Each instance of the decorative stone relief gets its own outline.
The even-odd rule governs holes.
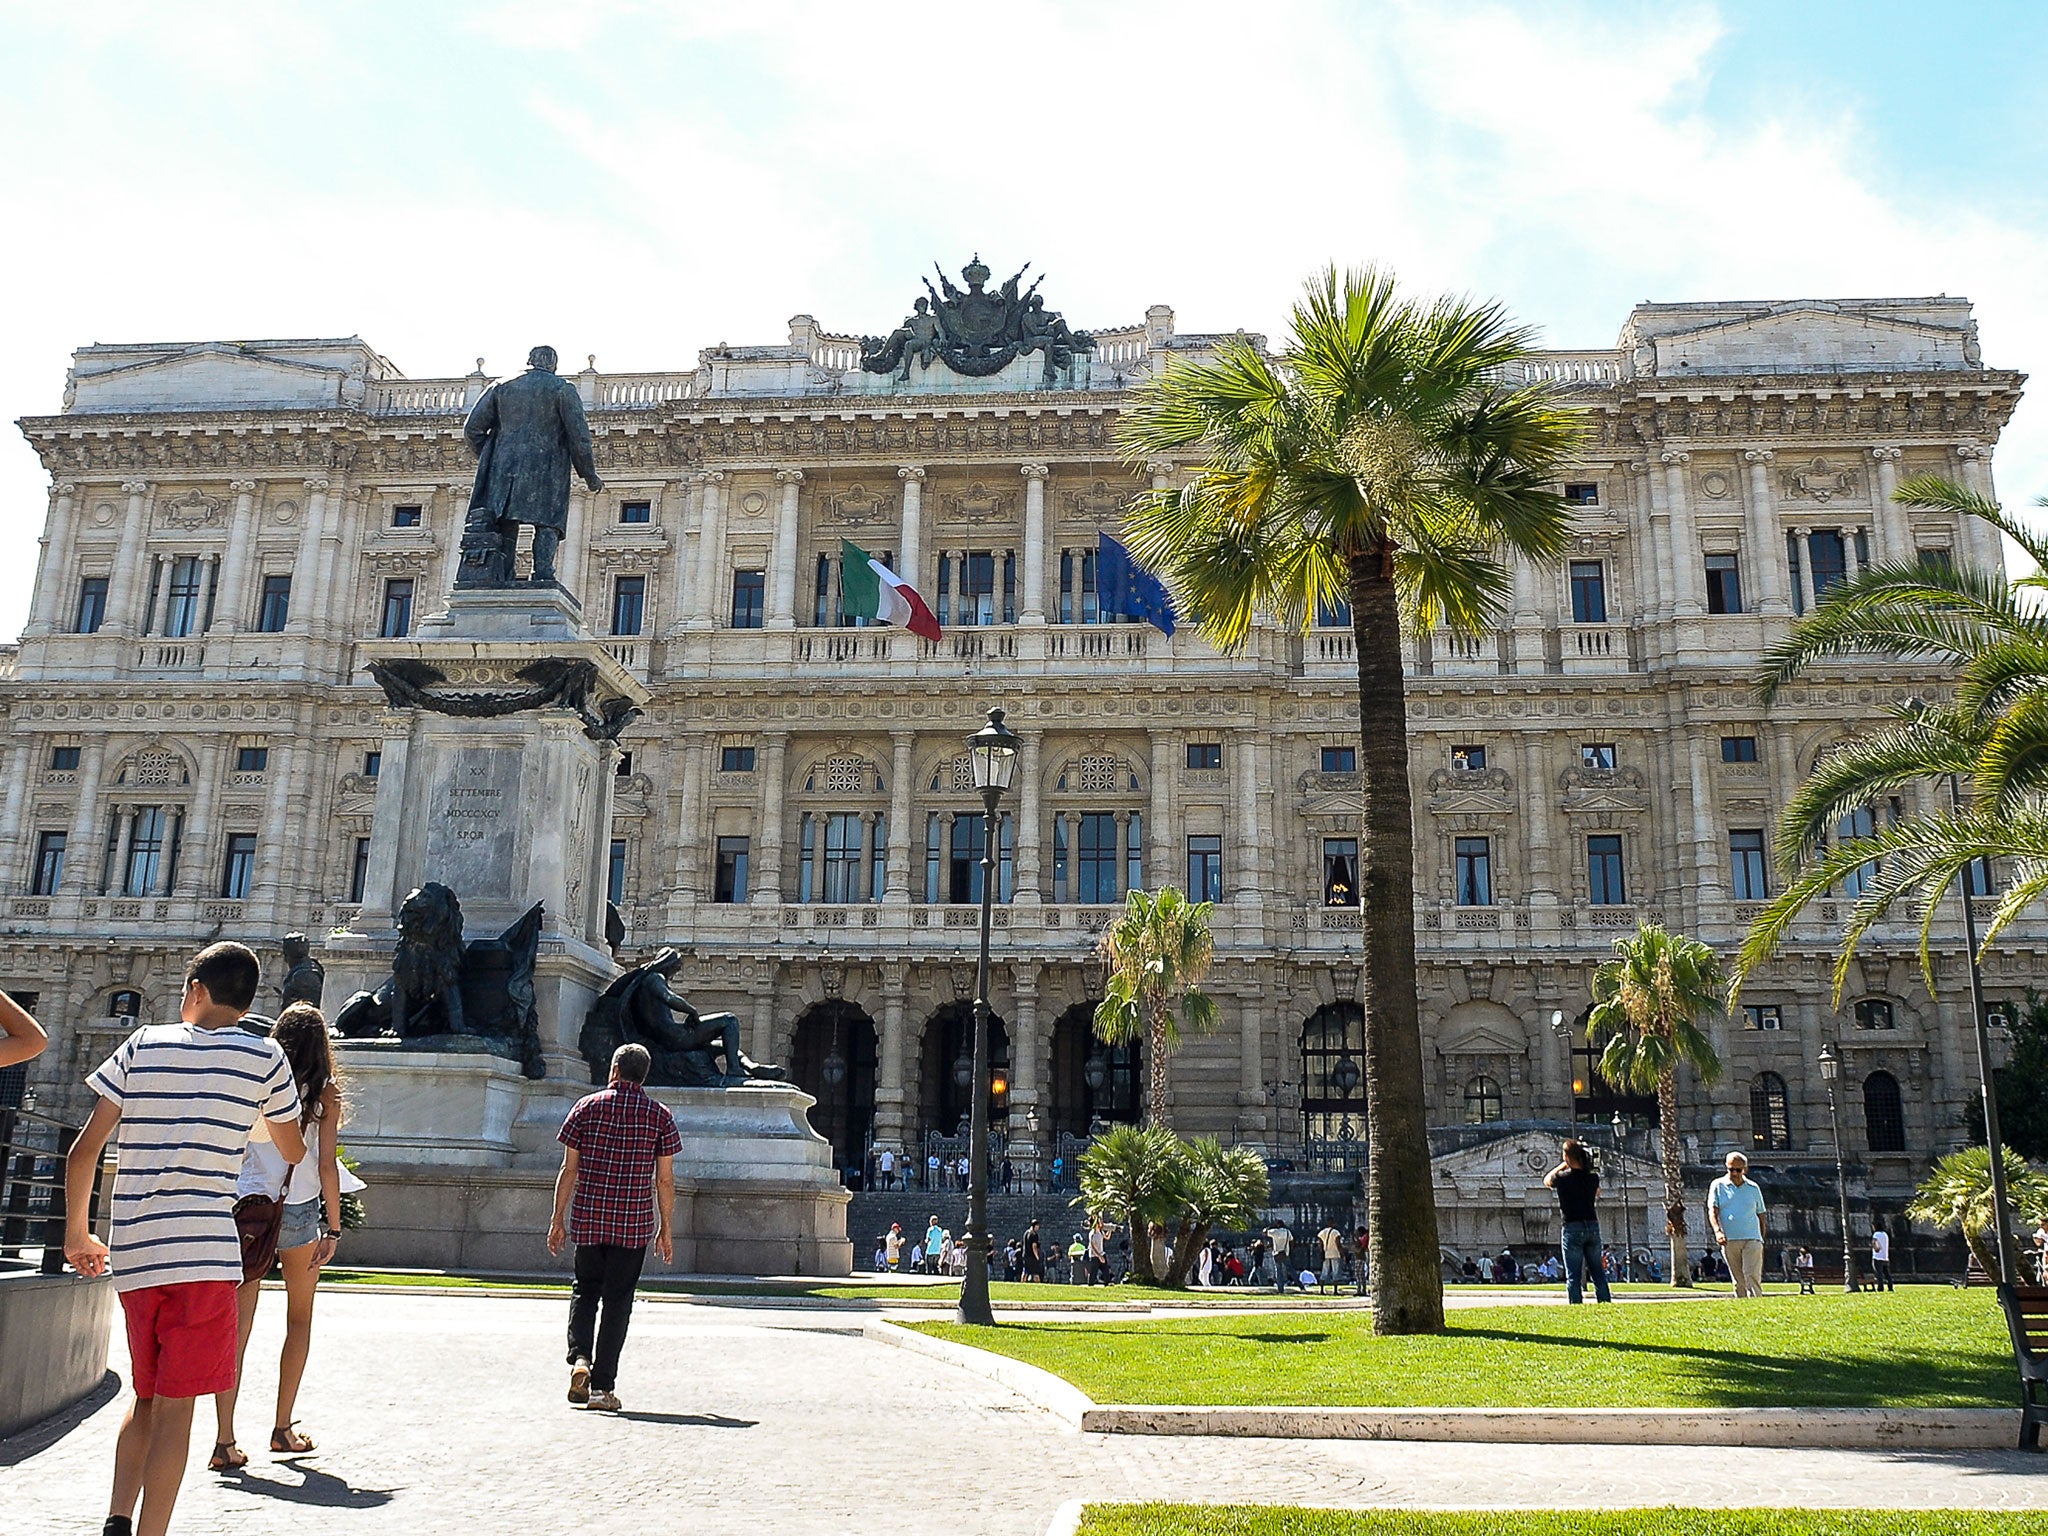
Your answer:
[[[1787,499],[1815,501],[1825,503],[1833,498],[1854,495],[1857,490],[1857,474],[1853,468],[1837,466],[1824,457],[1816,457],[1810,461],[1787,468],[1782,475],[1782,493]]]
[[[945,493],[940,498],[942,510],[949,516],[975,522],[1008,517],[1014,504],[1014,493],[990,491],[982,482],[971,482],[966,491]]]
[[[894,493],[878,495],[863,484],[857,484],[844,491],[834,493],[823,498],[824,518],[830,522],[858,526],[873,522],[893,521],[896,515],[898,499]]]

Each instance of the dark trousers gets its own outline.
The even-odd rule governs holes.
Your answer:
[[[1872,1261],[1873,1283],[1872,1289],[1883,1290],[1894,1290],[1890,1261]]]
[[[575,1252],[574,1275],[567,1339],[567,1362],[590,1361],[592,1388],[607,1392],[615,1389],[617,1367],[628,1329],[636,1287],[647,1248],[610,1245],[578,1245]]]

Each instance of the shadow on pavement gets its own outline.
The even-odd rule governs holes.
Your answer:
[[[286,1463],[301,1474],[299,1483],[279,1481],[266,1476],[254,1476],[244,1469],[224,1480],[239,1490],[284,1502],[315,1508],[367,1509],[389,1504],[396,1490],[358,1489],[339,1476],[295,1463]]]
[[[758,1421],[736,1419],[720,1415],[698,1415],[626,1410],[612,1416],[637,1422],[681,1426],[692,1426],[725,1429],[750,1429],[757,1426]]]
[[[89,1394],[71,1407],[40,1421],[15,1435],[0,1441],[0,1467],[14,1466],[52,1447],[114,1398],[121,1391],[122,1379],[117,1373],[109,1369]]]

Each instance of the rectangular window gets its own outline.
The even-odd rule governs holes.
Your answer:
[[[1566,483],[1563,488],[1563,496],[1567,505],[1581,507],[1597,507],[1600,503],[1599,492],[1597,483]]]
[[[1786,536],[1789,585],[1794,615],[1803,615],[1806,610],[1806,599],[1802,577],[1802,563],[1800,549],[1800,534],[1789,531]]]
[[[880,900],[885,892],[889,826],[886,813],[878,813],[875,819],[871,863],[868,875],[870,899]]]
[[[1085,813],[1081,816],[1078,855],[1078,901],[1085,904],[1106,904],[1118,901],[1117,831],[1114,813]]]
[[[1128,815],[1126,827],[1126,849],[1125,890],[1142,889],[1144,885],[1143,868],[1143,813],[1133,811]]]
[[[1002,621],[1007,624],[1015,624],[1017,617],[1017,581],[1016,558],[1014,552],[1005,552],[1002,558]]]
[[[1769,899],[1764,833],[1761,829],[1731,830],[1729,837],[1733,899],[1737,901],[1764,901]]]
[[[1067,819],[1063,816],[1055,816],[1053,822],[1054,844],[1053,867],[1053,900],[1064,902],[1070,899],[1070,870]]]
[[[1917,553],[1917,562],[1921,569],[1933,572],[1944,572],[1952,568],[1952,553],[1947,547],[1921,547]]]
[[[30,895],[47,896],[56,894],[62,883],[64,860],[68,835],[65,831],[43,831],[38,835]]]
[[[651,500],[627,500],[620,503],[619,522],[623,524],[649,524],[651,520]]]
[[[379,777],[381,772],[381,750],[366,751],[363,760],[362,776],[366,778],[375,779]]]
[[[612,839],[609,845],[607,875],[607,898],[613,906],[622,906],[625,899],[625,883],[627,856],[625,839]]]
[[[1713,554],[1705,557],[1707,611],[1711,614],[1738,614],[1742,612],[1738,563],[1735,554]]]
[[[1058,623],[1069,624],[1073,623],[1075,562],[1074,552],[1069,549],[1061,549],[1059,563],[1059,596]]]
[[[1967,887],[1971,897],[1989,897],[1997,894],[1997,882],[1992,861],[1988,858],[1980,858],[1971,861],[1967,868]]]
[[[1725,763],[1753,763],[1758,761],[1758,743],[1754,736],[1738,735],[1721,737],[1721,760]]]
[[[646,577],[636,575],[616,577],[614,584],[611,620],[611,633],[615,636],[638,636],[642,631],[644,618]]]
[[[74,626],[75,633],[90,634],[98,632],[105,621],[109,579],[105,577],[86,577],[81,581]]]
[[[257,629],[264,633],[283,633],[288,621],[291,586],[291,577],[287,574],[267,574],[263,577]]]
[[[370,850],[370,838],[362,837],[355,840],[350,883],[350,902],[361,903],[364,899]]]
[[[1489,838],[1455,838],[1454,847],[1455,875],[1455,899],[1459,906],[1488,906],[1492,904]]]
[[[414,583],[412,578],[390,579],[385,582],[381,621],[379,633],[381,637],[402,637],[410,633],[413,601]]]
[[[942,553],[938,557],[936,595],[935,618],[942,627],[951,624],[951,582],[952,560],[950,554]]]
[[[1339,628],[1348,630],[1352,628],[1352,617],[1348,600],[1340,597],[1325,597],[1317,601],[1315,624],[1319,628]]]
[[[745,836],[722,836],[716,839],[716,864],[714,902],[730,904],[747,902],[748,868],[750,840]]]
[[[1194,901],[1220,901],[1222,897],[1221,838],[1216,835],[1195,835],[1187,838],[1187,896]]]
[[[929,813],[927,819],[925,900],[934,903],[941,901],[942,837],[942,821],[939,813]]]
[[[226,853],[220,892],[222,898],[240,900],[248,898],[252,882],[256,852],[256,836],[251,833],[230,833],[227,838]]]
[[[1486,763],[1486,748],[1479,744],[1455,745],[1451,750],[1451,766],[1455,771],[1472,772],[1484,770]]]
[[[823,901],[834,903],[849,903],[866,899],[863,877],[861,818],[858,813],[831,813],[824,817]]]
[[[984,812],[958,813],[953,817],[950,845],[944,867],[945,888],[943,899],[954,904],[976,904],[982,899],[982,863],[987,824]],[[1007,813],[1000,818],[997,828],[998,843],[996,901],[1007,902],[1011,899],[1014,876],[1014,819]],[[936,842],[935,832],[928,842]],[[932,817],[935,830],[938,817]]]
[[[167,817],[162,807],[139,807],[133,814],[122,893],[129,896],[151,895],[157,890],[163,869],[167,827]]]
[[[54,771],[75,771],[79,765],[81,749],[77,745],[53,746],[49,764],[49,768]]]
[[[1360,905],[1358,870],[1358,844],[1355,838],[1324,838],[1322,845],[1324,879],[1323,902],[1327,907],[1355,907]]]
[[[1590,835],[1587,841],[1589,899],[1592,905],[1624,905],[1626,901],[1622,840],[1619,835]]]
[[[1831,587],[1846,579],[1846,554],[1843,536],[1839,530],[1813,530],[1808,535],[1808,555],[1811,565],[1812,584],[1816,601],[1824,596]]]
[[[1581,765],[1583,770],[1606,772],[1615,770],[1616,764],[1616,749],[1613,743],[1582,743],[1581,748]]]
[[[1754,1031],[1781,1031],[1783,1027],[1781,1005],[1744,1004],[1744,1029]]]
[[[728,744],[721,747],[720,771],[732,773],[750,773],[755,770],[756,748],[749,744]]]
[[[260,773],[267,771],[268,749],[262,746],[241,746],[236,749],[235,773]]]
[[[1867,529],[1858,528],[1853,535],[1853,545],[1857,567],[1859,571],[1867,569],[1871,563],[1869,534]]]
[[[1357,771],[1356,748],[1348,745],[1326,745],[1321,748],[1320,760],[1322,773],[1351,773]]]
[[[1569,583],[1572,618],[1575,623],[1607,623],[1607,612],[1604,587],[1604,563],[1600,561],[1571,561],[1569,565]]]
[[[987,626],[996,623],[996,562],[992,551],[968,552],[963,558],[959,623],[963,626]]]
[[[172,563],[163,633],[168,638],[189,637],[198,627],[204,563],[195,556],[177,557]]]
[[[629,751],[620,752],[615,770],[615,777],[625,779],[632,777],[633,773],[633,754]]]
[[[1191,770],[1220,770],[1222,766],[1222,747],[1220,742],[1191,742],[1186,745],[1186,767]]]
[[[764,627],[765,571],[755,570],[735,570],[732,591],[731,627],[738,629],[758,629]]]
[[[392,510],[391,526],[395,528],[420,528],[423,524],[423,506],[415,504],[394,506]]]
[[[1861,999],[1853,1005],[1852,1017],[1857,1028],[1887,1030],[1895,1027],[1894,1015],[1890,1002],[1883,999]]]
[[[821,553],[817,558],[814,588],[814,600],[813,627],[825,627],[832,622],[844,626],[847,621],[843,608],[835,618],[831,611],[830,598],[832,582],[832,557]]]

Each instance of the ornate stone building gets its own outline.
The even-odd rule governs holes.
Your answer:
[[[685,372],[573,375],[594,426],[603,493],[575,493],[561,567],[591,626],[654,695],[618,756],[611,877],[630,957],[672,943],[686,952],[681,990],[749,1021],[752,1054],[790,1063],[845,1161],[957,1128],[974,953],[981,807],[966,778],[963,740],[997,704],[1024,739],[1021,784],[1003,813],[994,995],[1012,1146],[1027,1161],[1135,1105],[1139,1064],[1090,1043],[1095,939],[1129,886],[1177,883],[1215,899],[1221,1033],[1189,1042],[1170,1068],[1175,1122],[1313,1163],[1355,1156],[1356,964],[1353,640],[1341,614],[1304,636],[1262,626],[1236,656],[1098,611],[1095,549],[1135,487],[1170,484],[1185,465],[1121,463],[1112,436],[1125,390],[1219,338],[1181,334],[1165,309],[972,377],[900,333],[886,374],[861,369],[862,344],[797,316],[785,344],[705,349]],[[1889,503],[1900,477],[1933,470],[1990,490],[1990,456],[2023,378],[1983,365],[1964,299],[1640,305],[1612,349],[1548,353],[1529,366],[1585,414],[1585,451],[1566,488],[1578,517],[1566,558],[1517,569],[1511,613],[1483,642],[1423,636],[1409,660],[1423,1006],[1434,1117],[1444,1127],[1607,1116],[1615,1104],[1549,1021],[1577,1016],[1610,939],[1653,916],[1730,950],[1768,890],[1772,815],[1818,752],[1897,701],[1941,686],[1923,668],[1870,659],[1835,666],[1764,714],[1747,682],[1766,646],[1831,582],[1873,560],[2000,560],[1996,536]],[[357,644],[435,611],[450,583],[473,466],[460,424],[490,375],[412,381],[360,339],[82,348],[57,413],[20,422],[52,480],[31,622],[0,666],[7,777],[0,822],[0,986],[34,995],[56,1043],[34,1070],[44,1105],[78,1107],[82,1072],[131,1019],[172,1015],[183,957],[213,935],[247,938],[272,957],[288,929],[323,935],[357,909],[385,739],[403,734],[361,669]],[[1826,995],[1833,905],[1822,903],[1736,1019],[1715,1025],[1726,1079],[1684,1088],[1684,1130],[1702,1161],[1738,1147],[1778,1165],[1828,1160],[1827,1108],[1813,1060],[1823,1039],[1845,1051],[1844,1139],[1885,1201],[1961,1133],[1974,1077],[1956,919],[1937,924],[1942,999],[1923,989],[1904,927],[1879,935],[1836,1013]],[[946,626],[941,641],[842,621],[838,566],[845,539],[911,578]],[[1987,979],[2003,1000],[2047,979],[2039,922],[2010,934]]]

